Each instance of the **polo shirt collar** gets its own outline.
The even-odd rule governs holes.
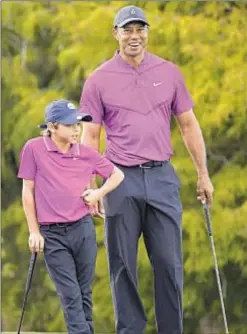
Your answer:
[[[57,152],[61,153],[61,152],[57,147],[55,143],[54,143],[50,137],[46,136],[43,137],[43,138],[46,149],[50,152]],[[79,155],[80,153],[79,144],[72,144],[70,148],[66,154],[71,155]]]
[[[119,52],[121,51],[117,50],[114,55],[114,56],[117,60],[119,63],[120,64],[126,67],[133,68],[133,66],[124,61],[124,59],[120,56]],[[140,65],[140,67],[142,67],[147,64],[148,64],[149,60],[149,54],[146,50],[144,56],[144,57]]]

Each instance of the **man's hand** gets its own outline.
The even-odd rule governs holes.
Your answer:
[[[103,198],[101,198],[98,203],[99,206],[98,215],[99,216],[102,218],[105,218],[105,212],[103,202]]]
[[[102,217],[100,218],[105,218],[105,212],[103,202],[103,198],[100,198],[98,202],[97,202],[95,206],[92,206],[92,209],[90,207],[91,212],[92,211],[92,215]]]
[[[104,218],[104,213],[103,200],[101,197],[98,202],[95,204],[90,206],[89,209],[92,216],[98,216],[102,218]],[[90,189],[90,190],[94,189],[98,189],[97,183],[96,181],[96,177],[94,176],[91,180],[89,184],[87,185],[86,189]],[[82,196],[83,198],[83,195]]]
[[[43,252],[44,248],[44,239],[40,232],[31,232],[29,236],[29,246],[30,250],[33,254],[35,252],[39,253]]]
[[[197,192],[198,194],[197,199],[201,201],[202,202],[206,202],[209,206],[209,208],[212,204],[213,200],[213,193],[214,189],[208,174],[206,173],[198,176],[197,188]]]
[[[103,204],[103,200],[101,197],[100,199],[96,204],[89,207],[91,215],[93,216],[97,216],[103,218],[105,218],[105,213]]]
[[[124,178],[124,174],[123,173],[120,169],[115,166],[111,174],[107,179],[106,181],[101,187],[97,189],[93,188],[85,190],[81,196],[83,199],[85,203],[89,208],[91,212],[91,213],[96,210],[99,216],[104,217],[103,205],[102,201],[103,197],[116,188],[122,182]]]
[[[100,190],[98,189],[88,189],[83,192],[82,197],[86,205],[87,205],[91,208],[92,206],[94,209],[97,204],[98,206],[98,202],[102,199],[102,195]]]

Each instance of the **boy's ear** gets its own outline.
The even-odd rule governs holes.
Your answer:
[[[56,128],[54,124],[50,122],[48,122],[47,125],[47,129],[53,133],[54,133],[55,129]]]

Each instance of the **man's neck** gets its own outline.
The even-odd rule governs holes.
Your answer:
[[[135,68],[139,68],[139,67],[145,56],[145,51],[144,51],[139,55],[135,57],[126,56],[120,49],[119,54],[124,61],[130,65],[134,66]]]
[[[71,144],[67,142],[62,141],[52,135],[51,138],[51,139],[59,150],[60,151],[63,153],[67,153],[71,147]]]

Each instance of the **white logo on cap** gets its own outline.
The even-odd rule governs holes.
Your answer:
[[[68,109],[76,109],[74,105],[72,103],[68,103],[67,105]]]
[[[131,9],[130,13],[131,15],[135,15],[136,13],[135,9]]]
[[[77,118],[76,116],[77,120],[81,120],[82,116],[77,116]]]

